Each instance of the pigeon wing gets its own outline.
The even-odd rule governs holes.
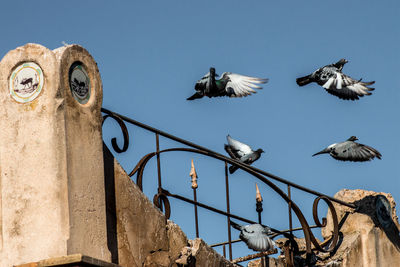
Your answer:
[[[249,146],[234,139],[229,136],[231,135],[228,135],[227,138],[228,144],[234,152],[236,154],[240,157],[250,154],[253,152],[250,146]]]
[[[250,95],[251,93],[255,93],[257,92],[253,89],[262,89],[262,87],[256,84],[264,84],[268,82],[268,79],[265,79],[247,76],[242,75],[233,73],[225,73],[221,76],[224,78],[228,78],[228,81],[225,87],[226,93],[228,95],[231,97],[241,97]]]
[[[360,162],[367,161],[371,160],[376,157],[380,159],[381,159],[381,154],[375,149],[369,146],[353,142],[344,142],[343,145],[339,146],[335,149],[337,153],[334,157],[335,158],[339,160]]]
[[[274,242],[270,239],[265,230],[264,227],[259,224],[251,224],[253,225],[248,225],[244,226],[242,231],[241,232],[240,238],[244,241],[249,248],[256,251],[267,251],[273,249],[274,245]]]
[[[246,243],[249,248],[254,250],[257,251],[268,251],[274,248],[274,243],[268,236],[264,235],[256,235],[258,236],[253,235],[253,236],[249,238],[248,242]]]
[[[231,158],[235,159],[239,159],[240,157],[237,152],[238,152],[237,150],[233,150],[231,146],[225,144],[224,147],[225,151],[228,153]]]
[[[331,77],[322,85],[326,90],[327,92],[340,98],[346,100],[355,100],[360,98],[358,97],[362,97],[365,95],[371,95],[370,91],[374,91],[374,88],[367,87],[375,83],[374,81],[370,82],[363,82],[360,80],[356,80],[340,72],[336,72],[337,74]]]
[[[241,161],[245,163],[250,165],[251,164],[255,161],[260,157],[260,156],[261,155],[256,152],[252,151],[252,153],[248,154],[247,154],[241,158]]]

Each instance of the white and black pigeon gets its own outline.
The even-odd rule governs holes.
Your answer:
[[[230,222],[231,226],[236,229],[240,231],[239,238],[244,241],[249,248],[255,251],[268,251],[273,249],[276,243],[267,235],[272,235],[273,233],[269,227],[265,227],[260,224],[256,224],[246,225],[242,226],[231,221]]]
[[[251,149],[251,147],[232,138],[228,134],[227,138],[228,144],[224,144],[224,148],[226,152],[230,155],[231,158],[238,160],[249,165],[250,165],[255,161],[259,159],[261,155],[264,151],[260,148],[255,151]],[[238,168],[237,166],[229,166],[229,171],[231,174],[235,172]]]
[[[375,83],[375,81],[369,82],[362,82],[360,78],[360,80],[356,80],[342,73],[343,66],[348,62],[346,59],[341,59],[336,63],[325,66],[317,70],[311,74],[300,78],[297,78],[296,81],[299,86],[303,86],[308,84],[312,82],[315,82],[324,88],[327,92],[340,98],[346,100],[356,100],[365,95],[370,95],[374,88],[367,87]]]
[[[229,72],[224,72],[221,76],[221,78],[217,80],[218,74],[215,73],[215,68],[211,67],[209,72],[196,83],[195,87],[196,93],[186,100],[192,100],[208,96],[209,98],[214,97],[224,96],[235,97],[241,97],[249,95],[257,92],[253,89],[262,89],[262,87],[256,84],[263,84],[269,81],[265,79],[247,76],[242,75]]]
[[[338,160],[345,161],[353,161],[358,162],[369,161],[376,157],[380,160],[382,155],[375,149],[366,145],[360,144],[353,141],[359,140],[354,136],[352,136],[344,142],[339,143],[335,143],[329,146],[323,150],[313,155],[314,156],[325,153],[329,153],[332,157]]]

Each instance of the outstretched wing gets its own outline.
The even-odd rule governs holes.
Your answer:
[[[241,230],[240,238],[246,243],[249,248],[254,250],[257,251],[267,251],[273,249],[273,248],[275,244],[268,236],[263,226],[262,226],[258,224],[251,224],[253,225],[248,225],[244,226],[242,232]]]
[[[371,95],[370,91],[374,91],[374,88],[367,87],[375,83],[374,81],[370,82],[363,82],[360,80],[356,80],[340,72],[336,72],[336,75],[334,75],[327,80],[325,84],[322,85],[329,93],[338,97],[342,99],[349,100],[355,100],[360,98],[358,97],[362,97],[365,95]]]
[[[253,89],[262,89],[262,87],[256,84],[264,84],[268,82],[268,79],[265,79],[247,76],[242,75],[233,73],[224,73],[221,79],[227,78],[229,80],[228,81],[225,87],[226,92],[228,96],[233,97],[241,97],[249,95],[252,93],[256,93],[257,92]]]
[[[233,153],[240,157],[240,158],[253,152],[251,148],[251,147],[246,144],[240,142],[230,137],[230,135],[228,135],[227,138],[228,144],[231,148]]]
[[[375,149],[369,146],[353,142],[344,142],[343,145],[337,147],[335,150],[336,153],[332,156],[335,158],[339,160],[348,161],[355,161],[359,162],[368,161],[376,157],[380,160],[382,155]]]

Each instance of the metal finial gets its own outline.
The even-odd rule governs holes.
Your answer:
[[[189,176],[190,175],[192,179],[191,181],[192,183],[192,188],[195,189],[198,187],[197,180],[198,177],[195,169],[193,159],[191,161],[191,168]]]
[[[259,203],[263,201],[262,197],[259,190],[257,183],[255,184],[256,186],[256,201]]]

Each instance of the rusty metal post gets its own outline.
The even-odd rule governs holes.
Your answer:
[[[195,217],[195,226],[196,234],[196,238],[199,238],[199,233],[198,216],[197,206],[195,203],[194,207]],[[197,199],[196,188],[193,188],[193,193],[194,201],[197,202]]]
[[[226,197],[227,209],[227,213],[230,214],[230,207],[229,194],[229,190],[228,171],[228,165],[226,161],[225,162],[225,173],[226,191]],[[231,229],[230,220],[230,216],[227,216],[228,232],[229,258],[230,262],[232,259],[232,251],[231,234]]]
[[[262,221],[261,214],[263,210],[262,200],[263,202],[263,200],[257,184],[256,182],[256,210],[258,214],[258,223],[261,224],[262,224]],[[269,264],[269,260],[267,255],[263,255],[263,257],[261,257],[261,266],[266,267],[266,263],[268,262]]]
[[[289,212],[289,225],[290,233],[292,236],[292,216],[291,209],[292,211],[291,204],[291,189],[289,184],[288,186],[288,197],[290,200],[288,204]]]
[[[293,231],[292,221],[292,217],[291,192],[291,188],[289,184],[288,187],[288,197],[290,201],[288,203],[288,208],[289,222],[289,226],[290,234],[292,237]],[[284,255],[290,258],[287,261],[287,263],[289,267],[294,266],[294,255],[292,246],[290,246],[290,248],[285,254],[287,255]]]
[[[156,133],[156,145],[157,159],[157,163],[158,181],[158,194],[160,194],[162,190],[161,175],[160,160],[160,156],[159,151],[160,153],[159,142],[159,135],[160,134]],[[160,200],[159,207],[162,212],[163,210],[162,202]]]

